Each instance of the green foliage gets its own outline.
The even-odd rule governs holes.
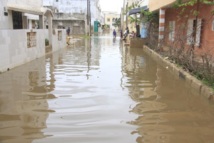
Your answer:
[[[85,39],[89,39],[91,37],[87,35],[83,35],[82,38]]]
[[[141,12],[144,16],[145,17],[144,21],[145,20],[144,22],[150,22],[156,17],[155,13],[149,11],[141,10]]]
[[[129,15],[129,19],[130,23],[136,23],[136,24],[140,22],[140,19],[136,17],[130,16]]]
[[[140,6],[140,1],[136,2],[134,2],[131,4],[132,5],[128,7],[128,11],[129,10],[136,8],[139,8]]]
[[[198,3],[200,3],[210,5],[214,5],[214,2],[210,0],[187,0],[189,1],[183,0],[176,0],[176,2],[174,6],[176,7],[180,7],[193,6]]]
[[[143,22],[149,22],[153,20],[155,16],[156,15],[152,12],[147,11],[143,9],[142,9],[140,13],[141,14],[145,17],[144,19],[145,21]],[[136,24],[140,22],[140,18],[135,15],[136,16],[129,16],[130,23],[136,23]],[[140,3],[143,1],[139,1],[132,3],[132,4],[129,8],[128,6],[128,10],[130,10],[135,8],[139,8],[140,7]]]
[[[121,18],[118,18],[118,20],[117,18],[113,24],[113,26],[118,27],[120,27],[121,23]]]
[[[205,85],[209,86],[214,89],[214,76],[212,74],[208,74],[204,72],[201,71],[203,70],[199,71],[194,71],[193,74],[196,78],[203,82]]]
[[[181,15],[186,9],[186,7],[191,6],[193,6],[197,4],[197,5],[199,4],[214,5],[214,1],[210,0],[187,0],[189,1],[185,0],[176,0],[175,4],[174,5],[175,8],[182,8]],[[196,9],[192,11],[192,13],[194,16],[198,16],[199,14],[199,13],[198,9]],[[212,11],[212,14],[214,14],[214,11]]]
[[[49,40],[47,39],[45,39],[45,46],[48,46],[49,44]]]

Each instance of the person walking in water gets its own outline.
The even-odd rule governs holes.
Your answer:
[[[116,32],[114,28],[113,33],[113,37],[116,38]]]
[[[67,30],[66,33],[67,31],[67,36],[70,36],[70,27],[69,26]]]
[[[68,27],[68,29],[66,31],[67,35],[66,40],[67,45],[70,45],[70,27]]]

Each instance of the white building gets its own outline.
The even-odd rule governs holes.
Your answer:
[[[114,26],[115,21],[120,18],[120,14],[119,14],[116,12],[106,12],[108,11],[102,13],[104,13],[104,20],[105,18],[104,24],[109,26],[110,30],[111,30],[118,28]]]
[[[83,13],[87,14],[87,0],[43,0],[43,6],[52,6],[57,8],[59,13]],[[90,0],[91,18],[91,23],[93,26],[94,21],[98,20],[99,22],[102,18],[101,16],[100,1],[98,0]]]
[[[49,9],[42,7],[42,0],[0,0],[0,55],[1,59],[0,62],[0,73],[5,71],[43,56],[45,55],[45,39],[48,39],[50,44],[52,47],[52,51],[56,51],[60,48],[63,48],[66,44],[66,36],[65,30],[52,30],[52,13]],[[38,19],[37,28],[34,24],[34,30],[32,25],[29,24],[29,17],[36,16]],[[49,29],[44,29],[44,18],[47,17],[49,24]]]
[[[29,16],[29,19],[34,19],[39,21],[42,21],[43,17],[49,13],[48,9],[43,8],[42,5],[42,1],[40,0],[35,1],[33,0],[27,0],[29,1],[23,0],[1,0],[0,3],[0,10],[2,11],[0,14],[0,29],[27,29],[29,25],[27,24],[29,23],[28,18]],[[40,23],[40,29],[44,28],[43,27],[43,23],[42,22],[38,23],[38,24],[38,27]]]
[[[72,13],[70,14],[77,13],[84,13],[86,16],[87,12],[87,0],[43,0],[43,6],[49,6],[56,7],[58,13]],[[91,25],[95,24],[94,23],[94,21],[97,21],[102,22],[102,20],[100,4],[99,0],[90,0],[91,19]]]

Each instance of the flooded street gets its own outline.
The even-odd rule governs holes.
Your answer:
[[[144,53],[142,49],[138,49],[123,47],[119,38],[115,39],[107,36],[96,36],[89,40],[81,40],[72,46],[52,54],[11,70],[7,72],[0,74],[0,143],[214,143],[214,104],[203,97],[191,92],[190,88],[181,80],[176,78],[164,67],[160,65]]]

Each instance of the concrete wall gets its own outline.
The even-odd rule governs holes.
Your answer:
[[[4,8],[6,8],[7,2],[7,0],[0,0],[0,29],[12,29],[13,28],[12,23],[12,15],[11,11],[8,12],[8,16],[5,16],[4,13]]]
[[[148,4],[149,8],[150,11],[155,11],[161,8],[167,7],[169,5],[175,2],[177,0],[149,0],[149,6]]]
[[[57,13],[59,14],[54,14],[53,23],[53,28],[63,28],[63,27],[67,29],[69,26],[70,28],[70,34],[81,34],[81,35],[85,34],[85,26],[86,28],[85,24],[86,18],[85,20],[86,16],[83,14],[78,13],[72,14],[67,14],[65,13],[61,14]]]
[[[36,47],[27,48],[27,32],[30,32],[30,30],[0,30],[0,46],[1,50],[0,55],[1,58],[0,63],[0,72],[2,72],[7,71],[7,70],[21,65],[36,59],[45,55],[45,38],[47,38],[47,35],[48,31],[46,30],[33,30],[33,32],[36,32]],[[62,32],[62,38],[59,42],[58,37],[58,31],[60,30],[56,30],[55,35],[52,36],[52,41],[53,50],[51,51],[55,51],[65,47],[66,45],[66,33],[65,29],[61,30]]]
[[[84,35],[85,33],[85,21],[83,20],[54,20],[53,23],[53,27],[56,28],[57,28],[57,27],[59,23],[59,22],[63,23],[63,26],[67,29],[69,26],[70,28],[70,34]]]
[[[54,1],[52,0],[43,0],[43,6],[54,6]]]
[[[13,29],[12,15],[12,11],[7,9],[7,6],[11,6],[15,7],[18,6],[16,7],[26,8],[30,10],[31,8],[40,11],[42,6],[42,0],[1,0],[0,3],[0,29]],[[4,12],[8,12],[8,15],[4,15]],[[27,29],[26,27],[25,29]]]
[[[0,45],[1,49],[0,56],[1,57],[0,64],[0,71],[2,72],[28,62],[45,55],[45,37],[44,30],[35,30],[36,34],[37,32],[36,39],[37,37],[36,44],[38,46],[31,48],[27,48],[27,32],[30,32],[30,30],[0,30]]]
[[[26,4],[26,6],[41,7],[42,5],[42,0],[7,0],[9,4],[13,4],[25,6]]]
[[[59,0],[57,3],[56,0],[44,0],[43,3],[44,6],[53,6],[57,8],[60,13],[87,13],[87,1],[85,0],[71,0],[73,1],[67,0]],[[91,15],[91,24],[93,25],[95,20],[99,20],[100,21],[102,20],[101,11],[99,5],[99,0],[92,0],[90,1]]]
[[[66,47],[66,30],[64,29],[56,29],[53,31],[55,31],[53,35],[52,36],[52,52],[53,52]],[[60,37],[61,34],[61,39]]]

